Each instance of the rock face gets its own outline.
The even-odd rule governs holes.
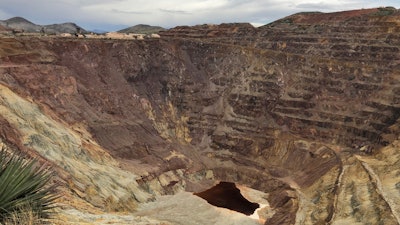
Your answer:
[[[180,192],[203,192],[221,181],[233,183],[260,191],[269,205],[259,211],[266,224],[400,224],[400,219],[399,114],[400,104],[399,49],[400,13],[392,7],[324,14],[320,13],[300,13],[259,28],[246,24],[203,25],[192,27],[179,27],[160,33],[162,38],[137,41],[126,40],[67,39],[43,37],[3,38],[0,43],[0,115],[2,146],[7,149],[23,151],[53,165],[63,186],[65,214],[72,215],[70,207],[89,213],[104,211],[129,211],[149,218],[148,223],[189,224],[177,217],[168,218],[168,210],[176,204],[168,204],[159,196],[176,194],[184,199],[193,199]],[[139,214],[143,204],[150,201],[160,202],[161,207]],[[152,217],[150,211],[159,215]]]

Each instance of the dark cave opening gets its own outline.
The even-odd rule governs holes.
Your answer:
[[[213,187],[205,191],[194,194],[206,200],[208,203],[218,207],[222,207],[242,213],[246,215],[252,215],[257,208],[259,208],[259,204],[251,202],[244,198],[240,192],[240,190],[236,187],[235,183],[229,182],[221,182]]]

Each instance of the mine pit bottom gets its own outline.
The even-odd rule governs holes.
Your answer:
[[[194,193],[196,195],[206,200],[210,204],[219,207],[221,207],[239,212],[249,216],[253,214],[260,206],[258,203],[254,203],[249,201],[245,198],[243,196],[240,192],[240,190],[236,187],[235,183],[229,182],[221,182],[213,187],[209,189],[202,192]]]

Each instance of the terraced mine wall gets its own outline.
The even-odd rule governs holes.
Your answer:
[[[265,216],[265,224],[372,223],[399,224],[398,188],[400,182],[397,145],[400,92],[399,12],[392,7],[327,14],[315,13],[297,14],[259,28],[246,24],[203,25],[191,27],[178,27],[161,33],[161,39],[148,39],[139,41],[33,37],[3,37],[0,44],[1,120],[2,127],[1,136],[5,146],[39,156],[55,166],[60,179],[71,198],[83,199],[92,206],[111,211],[135,211],[137,204],[153,200],[157,196],[177,193],[181,191],[202,192],[220,181],[240,184],[266,193],[271,212]]]

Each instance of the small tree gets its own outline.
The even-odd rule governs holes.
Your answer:
[[[25,159],[19,155],[13,154],[9,154],[3,149],[0,153],[0,223],[3,223],[8,220],[10,216],[20,213],[27,213],[21,211],[28,209],[32,211],[31,213],[39,218],[48,218],[50,215],[52,210],[55,206],[53,201],[59,197],[55,192],[56,185],[49,185],[48,183],[52,175],[46,167],[37,168],[37,160],[33,159]]]

